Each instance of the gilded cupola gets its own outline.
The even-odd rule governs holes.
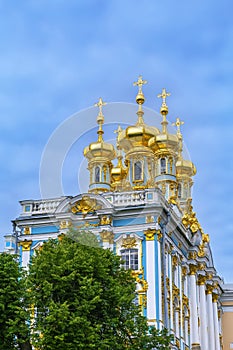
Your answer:
[[[147,81],[142,79],[140,75],[138,79],[133,85],[138,87],[138,92],[136,97],[136,101],[138,105],[137,117],[137,121],[135,125],[127,127],[126,129],[118,133],[118,142],[119,148],[125,152],[125,162],[127,166],[127,176],[126,181],[129,187],[136,190],[150,187],[154,185],[154,154],[152,150],[148,145],[150,139],[159,134],[159,130],[157,128],[146,125],[143,118],[144,114],[142,106],[144,104],[145,100],[144,94],[141,87],[147,83]]]
[[[138,93],[136,97],[136,101],[138,105],[137,117],[137,121],[135,125],[128,127],[119,134],[119,145],[126,153],[134,147],[139,147],[148,146],[148,142],[150,138],[158,134],[159,134],[159,130],[155,127],[146,125],[143,118],[144,112],[142,106],[144,104],[145,100],[144,94],[142,90],[143,85],[147,84],[147,81],[142,79],[142,76],[139,76],[138,81],[134,82],[133,86],[138,86]]]
[[[167,200],[175,201],[177,184],[176,183],[176,169],[177,153],[179,142],[177,135],[173,134],[168,131],[168,120],[167,122],[168,107],[166,102],[166,98],[171,95],[163,87],[162,93],[157,96],[158,98],[162,98],[162,103],[160,111],[162,118],[162,123],[161,121],[162,128],[161,132],[157,135],[151,138],[148,145],[154,152],[155,156],[155,181],[159,188],[161,189]]]
[[[104,116],[102,111],[102,107],[106,104],[101,97],[98,102],[94,105],[99,108],[99,112],[97,118],[97,123],[99,126],[97,133],[98,135],[98,140],[85,147],[84,151],[84,155],[88,161],[88,169],[90,173],[90,177],[89,192],[103,192],[110,191],[111,185],[111,170],[113,166],[112,161],[116,156],[115,150],[113,145],[109,143],[104,142],[103,138],[104,130],[103,132]]]

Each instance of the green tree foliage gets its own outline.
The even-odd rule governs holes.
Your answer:
[[[26,350],[30,350],[31,346],[29,342],[29,329],[28,325],[29,315],[29,307],[25,283],[24,274],[20,268],[15,256],[3,253],[4,254],[0,254],[0,350],[22,349]]]
[[[32,300],[36,311],[36,316],[31,325],[33,329],[32,337],[33,345],[42,350],[85,350],[93,349],[104,350],[116,350],[129,349],[133,350],[150,349],[169,349],[170,338],[165,331],[160,332],[147,326],[146,320],[141,314],[139,308],[134,302],[136,296],[135,291],[135,281],[130,272],[120,268],[120,259],[109,250],[81,244],[81,239],[72,239],[67,235],[61,241],[53,240],[48,241],[33,259],[30,269],[29,281]],[[76,232],[72,231],[70,236],[74,237]]]

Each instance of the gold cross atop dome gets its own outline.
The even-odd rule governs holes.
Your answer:
[[[171,94],[172,93],[168,93],[164,87],[162,90],[162,93],[157,95],[158,98],[162,98],[162,104],[165,105],[166,105],[166,98],[170,96]]]
[[[139,75],[138,80],[132,84],[134,85],[132,86],[138,86],[139,88],[139,93],[142,93],[142,86],[148,83],[147,82],[146,80],[143,80],[142,75]]]
[[[104,116],[102,112],[102,107],[107,104],[104,102],[103,101],[101,97],[100,97],[98,102],[93,106],[98,107],[99,107],[99,113],[97,117],[97,122],[99,125],[99,130],[97,131],[98,137],[98,142],[102,142],[103,141],[103,137],[102,136],[104,132],[102,128],[102,126],[104,122]]]
[[[100,97],[98,102],[94,104],[95,107],[99,107],[99,115],[103,116],[102,115],[102,108],[105,104],[106,106],[106,102],[103,102],[102,98]]]
[[[180,128],[182,124],[183,126],[184,122],[179,119],[181,118],[176,118],[176,122],[174,123],[172,123],[172,125],[177,127],[177,134],[181,135],[179,134],[181,134]]]

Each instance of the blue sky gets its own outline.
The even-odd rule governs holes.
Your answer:
[[[132,84],[141,73],[148,81],[145,90],[147,107],[159,112],[160,101],[155,98],[164,86],[172,93],[168,101],[169,109],[169,120],[174,121],[178,116],[184,121],[183,134],[186,145],[198,172],[194,179],[194,208],[205,232],[210,234],[211,244],[217,271],[228,281],[233,281],[233,225],[232,221],[233,193],[232,183],[233,163],[232,151],[233,147],[233,23],[232,18],[233,4],[231,0],[220,2],[194,0],[168,1],[147,0],[143,1],[45,0],[36,1],[0,0],[0,151],[1,162],[0,230],[2,236],[11,230],[11,222],[20,212],[19,200],[40,197],[39,174],[41,157],[45,146],[55,129],[69,117],[75,113],[91,106],[102,96],[105,101],[133,103],[136,92]],[[67,160],[65,173],[65,193],[72,194],[79,165],[83,161],[78,153],[76,158],[72,155],[73,162]],[[119,121],[124,121],[122,114]]]

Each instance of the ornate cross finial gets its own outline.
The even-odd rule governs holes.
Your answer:
[[[113,130],[115,131],[113,132],[117,134],[117,138],[119,138],[119,134],[121,133],[122,129],[120,125],[117,126],[119,127],[115,130]]]
[[[106,106],[106,102],[103,102],[102,98],[100,97],[98,102],[94,104],[95,107],[99,107],[99,115],[103,116],[102,115],[102,108],[105,104]]]
[[[134,85],[132,86],[138,86],[139,88],[139,93],[143,92],[142,91],[142,86],[148,83],[147,82],[146,80],[143,80],[142,75],[139,75],[138,80],[132,84]]]
[[[115,134],[117,134],[117,148],[119,148],[119,136],[122,131],[122,129],[120,125],[117,126],[119,127],[115,130],[114,131]]]
[[[157,95],[158,98],[162,98],[162,104],[165,105],[166,105],[166,97],[170,96],[171,94],[172,93],[168,93],[164,87],[162,90],[162,93]]]
[[[172,123],[172,125],[177,127],[177,134],[181,134],[180,129],[181,125],[182,125],[185,123],[179,119],[181,118],[176,118],[176,122],[174,123]]]
[[[98,107],[99,107],[99,113],[97,117],[97,123],[99,124],[99,128],[97,132],[98,136],[98,142],[102,142],[103,141],[103,137],[102,136],[104,132],[102,129],[102,126],[104,122],[104,117],[102,111],[102,107],[107,104],[104,102],[103,101],[101,97],[100,97],[98,102],[93,106]]]

